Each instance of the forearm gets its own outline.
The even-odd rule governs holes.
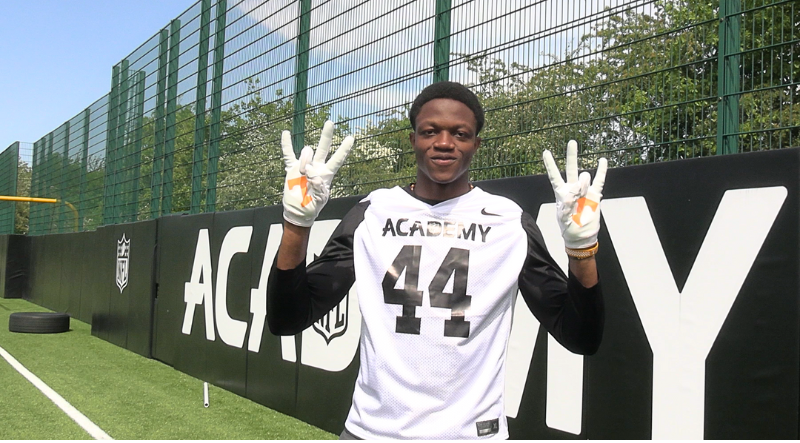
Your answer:
[[[519,287],[526,304],[549,333],[563,346],[570,351],[577,354],[590,355],[596,352],[602,339],[604,319],[604,306],[601,285],[599,281],[590,288],[586,288],[571,271],[568,278],[556,272],[554,267],[540,267],[543,272],[527,272],[521,277]]]
[[[299,227],[290,223],[284,223],[284,231],[279,251],[269,277],[267,296],[268,300],[267,318],[272,333],[278,335],[290,335],[300,332],[335,306],[341,301],[353,285],[355,278],[353,266],[353,233],[362,220],[368,201],[357,205],[344,217],[318,258],[306,268],[304,259],[307,254],[310,228]]]
[[[597,352],[602,340],[604,325],[604,304],[601,284],[598,280],[595,285],[588,288],[583,285],[574,273],[570,272],[568,287],[569,296],[570,300],[568,304],[569,308],[562,311],[561,340],[571,345],[567,348],[573,352],[585,355],[591,355]]]
[[[307,286],[305,268],[299,269],[299,265],[304,264],[304,259],[307,253],[310,228],[302,227],[284,221],[283,235],[274,266],[269,278],[268,289],[268,314],[267,318],[270,330],[275,335],[292,335],[300,332],[308,322],[307,318],[310,311],[310,297]]]
[[[279,270],[275,262],[269,276],[267,292],[267,320],[271,334],[277,335],[293,335],[299,333],[312,322],[308,319],[312,314],[312,295],[308,289],[306,268],[304,262],[295,268],[288,270]]]
[[[290,270],[296,268],[306,258],[310,231],[311,227],[303,227],[284,221],[283,234],[279,250],[276,259],[277,268],[281,270]]]
[[[571,272],[581,284],[584,288],[591,288],[596,285],[599,281],[595,257],[591,257],[579,260],[574,258],[569,258],[569,268]]]

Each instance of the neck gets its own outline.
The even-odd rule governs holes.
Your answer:
[[[461,178],[453,182],[447,183],[436,183],[418,176],[416,183],[412,185],[412,192],[417,196],[426,199],[441,201],[447,200],[458,197],[467,193],[473,188],[465,175],[462,180]]]

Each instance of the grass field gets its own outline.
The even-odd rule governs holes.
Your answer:
[[[219,388],[209,386],[210,408],[203,408],[203,382],[157,361],[145,358],[92,336],[90,325],[72,318],[70,332],[55,334],[21,334],[8,331],[8,317],[13,312],[48,311],[27,301],[14,299],[0,299],[0,346],[114,439],[336,439],[334,435]],[[0,359],[0,439],[90,439],[90,435],[79,426],[4,360]]]

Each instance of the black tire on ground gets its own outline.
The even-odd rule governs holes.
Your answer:
[[[57,333],[69,331],[70,321],[70,316],[65,313],[39,312],[19,312],[10,314],[9,321],[9,331],[13,332],[28,333]]]

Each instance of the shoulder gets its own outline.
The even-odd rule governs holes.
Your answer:
[[[367,202],[374,202],[396,198],[397,196],[407,194],[400,186],[396,186],[391,188],[383,188],[375,190],[371,192],[359,202]]]
[[[509,198],[487,192],[476,186],[473,190],[475,203],[482,207],[483,213],[498,214],[518,218],[523,215],[523,210],[519,205]]]

